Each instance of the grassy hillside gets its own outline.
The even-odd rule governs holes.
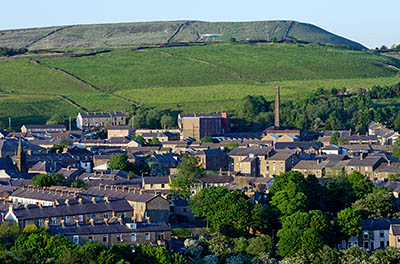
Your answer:
[[[312,45],[268,44],[215,44],[206,46],[192,47],[160,48],[141,50],[120,50],[88,56],[79,57],[69,56],[49,58],[20,58],[0,60],[0,118],[4,123],[8,116],[15,117],[16,125],[26,121],[23,116],[31,116],[35,122],[43,122],[56,112],[65,115],[74,115],[80,111],[110,111],[125,110],[129,105],[136,103],[152,107],[190,112],[197,111],[207,112],[211,111],[234,110],[238,101],[247,95],[263,95],[272,100],[274,91],[273,87],[277,84],[281,85],[282,100],[298,98],[310,91],[320,88],[367,88],[376,85],[390,85],[400,82],[400,76],[396,68],[400,68],[400,60],[390,57],[382,56],[360,51],[352,51]]]
[[[214,22],[192,21],[172,21],[168,22],[153,22],[131,23],[86,25],[80,25],[14,30],[6,30],[0,31],[0,46],[17,47],[26,47],[31,50],[55,48],[98,47],[118,47],[130,45],[155,44],[162,43],[204,41],[208,40],[202,37],[202,34],[225,34],[216,41],[228,42],[232,38],[239,40],[244,40],[248,39],[257,40],[270,40],[274,38],[278,40],[287,39],[299,40],[318,43],[350,46],[357,49],[361,49],[365,48],[360,44],[336,35],[310,24],[295,22],[297,21],[267,21],[245,22]]]

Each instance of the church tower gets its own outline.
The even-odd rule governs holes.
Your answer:
[[[22,140],[20,136],[19,140],[17,152],[15,158],[15,164],[17,167],[19,172],[21,173],[25,173],[26,171],[26,158],[25,153],[23,149]]]

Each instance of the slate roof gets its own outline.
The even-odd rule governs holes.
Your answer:
[[[392,228],[393,235],[397,236],[400,235],[400,224],[394,224],[393,223]]]
[[[319,144],[315,142],[305,141],[297,141],[295,142],[276,142],[274,146],[274,147],[276,150],[285,149],[296,149],[298,148],[302,150],[306,150],[312,148],[316,149],[317,150],[321,148]]]
[[[40,161],[33,165],[33,166],[28,170],[32,172],[36,172],[51,173],[59,170],[63,167],[57,163],[48,161]]]
[[[99,118],[116,117],[121,117],[125,116],[125,114],[121,112],[116,112],[112,113],[83,113],[81,114],[82,118]]]
[[[290,158],[294,153],[293,151],[279,151],[277,152],[267,159],[270,160],[286,160]]]
[[[170,182],[169,177],[143,177],[144,183],[147,184],[169,184]]]
[[[375,166],[380,162],[384,161],[384,158],[380,157],[368,156],[360,160],[360,157],[357,157],[350,160],[347,165],[350,166]]]
[[[400,219],[369,219],[367,220],[362,220],[361,225],[362,223],[363,230],[389,230],[391,224],[400,224]]]
[[[66,126],[62,124],[47,125],[37,124],[25,124],[27,125],[22,125],[24,126],[28,129],[62,129],[66,130]]]
[[[0,139],[0,151],[1,153],[10,152],[15,153],[18,147],[19,141],[18,139],[6,138],[2,139]],[[29,151],[30,150],[36,152],[45,152],[45,149],[36,145],[29,143],[28,141],[22,140],[22,144],[25,151]]]
[[[81,203],[76,203],[69,205],[64,204],[57,206],[49,206],[40,208],[39,206],[30,206],[27,208],[21,207],[13,211],[19,221],[28,219],[45,218],[65,216],[72,215],[79,215],[95,213],[109,212],[113,211],[116,212],[129,211],[133,211],[133,209],[126,200],[111,200],[108,202],[98,202],[94,203],[90,201],[86,201]]]
[[[199,155],[212,156],[220,156],[218,155],[226,156],[226,153],[219,148],[215,148],[217,149],[211,149],[201,150],[195,153],[195,155]]]
[[[22,187],[14,191],[10,196],[16,197],[33,199],[47,201],[53,201],[58,200],[71,199],[69,200],[76,198],[73,194],[56,192],[52,191],[45,191],[44,189],[40,188],[36,189],[30,188],[26,188]]]
[[[158,195],[142,192],[141,194],[139,191],[135,192],[130,192],[119,190],[113,190],[96,187],[92,187],[88,189],[83,191],[83,194],[87,196],[100,197],[116,198],[125,199],[129,201],[140,202],[148,202],[157,197]]]
[[[234,149],[227,154],[230,156],[248,156],[251,154],[255,155],[256,156],[263,156],[269,154],[273,149],[270,147],[257,147],[239,148],[239,147]]]
[[[202,182],[207,184],[208,183],[212,184],[223,183],[230,183],[234,181],[234,177],[226,175],[210,174],[206,174],[201,180]]]
[[[295,169],[301,170],[314,169],[314,170],[318,169],[320,170],[325,168],[328,163],[327,161],[309,160],[301,160],[292,168]]]
[[[78,228],[76,225],[64,226],[66,227],[58,226],[50,226],[49,230],[53,235],[58,234],[62,234],[66,236],[79,235],[103,234],[124,233],[129,233],[152,232],[156,232],[171,231],[170,227],[165,223],[161,222],[162,223],[136,223],[137,228],[131,229],[124,224],[116,223],[111,223],[107,225],[105,223],[90,225],[91,224],[85,225],[80,225]]]
[[[11,171],[16,171],[15,165],[14,164],[11,158],[0,158],[0,170]]]
[[[381,172],[396,173],[400,173],[400,162],[393,163],[394,162],[390,163],[390,166],[389,163],[382,163],[374,170],[377,172]]]

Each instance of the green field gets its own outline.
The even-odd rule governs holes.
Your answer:
[[[262,95],[272,101],[274,91],[273,87],[277,84],[281,85],[282,100],[293,100],[319,88],[367,88],[377,85],[390,85],[400,82],[400,75],[396,68],[400,68],[400,60],[363,51],[353,51],[313,45],[267,44],[250,45],[246,44],[216,44],[207,46],[193,47],[160,48],[141,50],[117,50],[92,56],[76,57],[70,56],[38,59],[41,64],[36,64],[25,58],[7,59],[0,60],[0,106],[0,120],[4,120],[9,116],[17,118],[34,116],[31,122],[43,122],[55,113],[74,115],[81,111],[123,111],[131,104],[130,100],[146,106],[190,112],[203,112],[227,110],[234,110],[241,99],[247,95]],[[68,74],[55,70],[55,68],[65,70]],[[126,99],[115,98],[112,93]],[[90,84],[79,81],[75,77]],[[63,95],[64,99],[56,95]]]

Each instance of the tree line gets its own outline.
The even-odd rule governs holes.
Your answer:
[[[100,243],[88,242],[83,245],[76,245],[67,238],[61,234],[53,235],[44,227],[38,228],[34,225],[29,225],[21,231],[18,225],[12,222],[5,222],[0,225],[0,263],[9,264],[29,263],[36,264],[47,263],[68,264],[72,263],[77,264],[117,264],[141,263],[146,264],[168,264],[172,263],[181,264],[187,263],[186,259],[178,253],[174,253],[164,248],[150,245],[141,244],[134,247],[128,244],[117,244],[107,247]]]
[[[316,177],[312,175],[305,177],[300,173],[292,171],[276,176],[267,196],[260,199],[255,203],[240,191],[236,190],[232,191],[224,187],[214,187],[202,189],[193,196],[189,202],[191,209],[195,216],[202,217],[209,223],[212,235],[199,254],[194,256],[203,258],[211,254],[216,255],[220,261],[239,256],[260,261],[271,261],[258,263],[271,263],[272,259],[281,260],[285,263],[348,263],[342,259],[348,260],[353,253],[362,256],[368,261],[372,258],[390,258],[392,262],[378,262],[382,263],[397,263],[400,259],[400,251],[389,248],[384,251],[379,251],[373,255],[362,249],[355,249],[351,248],[345,251],[336,250],[337,243],[343,240],[347,241],[352,236],[358,236],[362,229],[361,221],[365,219],[400,218],[399,208],[391,190],[383,187],[376,186],[366,177],[357,172],[350,174],[328,179],[325,185],[321,185]],[[256,254],[249,253],[247,248],[253,239],[259,239],[259,249]],[[225,249],[220,251],[213,249],[213,239],[219,240]],[[295,262],[299,258],[303,258],[306,262]],[[320,260],[327,258],[329,254],[329,261]],[[395,256],[387,256],[396,253]]]
[[[392,86],[375,86],[370,89],[360,89],[353,91],[344,88],[340,90],[334,88],[330,90],[320,88],[314,92],[302,98],[295,101],[288,101],[281,103],[281,124],[286,127],[307,130],[337,130],[350,129],[358,133],[366,133],[369,122],[374,121],[382,123],[388,127],[396,130],[400,130],[400,106],[396,105],[379,105],[374,103],[373,99],[387,99],[400,97],[400,83]],[[260,131],[273,124],[274,120],[274,103],[268,101],[262,96],[246,96],[241,102],[233,116],[233,130],[240,131]]]
[[[14,48],[0,47],[0,57],[3,56],[13,56],[26,53],[28,50],[26,48],[22,48],[16,49]]]

